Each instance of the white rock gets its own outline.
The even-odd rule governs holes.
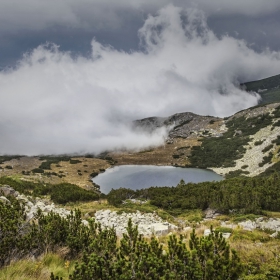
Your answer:
[[[82,224],[86,226],[89,226],[89,222],[85,220],[82,220]]]
[[[188,227],[184,227],[183,230],[186,231],[191,231],[192,229],[192,227],[186,226]]]
[[[272,234],[271,233],[270,237],[275,238],[278,236],[278,232],[276,232]]]
[[[222,236],[226,239],[228,239],[231,235],[231,233],[222,233]]]
[[[209,229],[205,229],[204,232],[204,236],[209,236],[211,232],[211,230]]]
[[[4,203],[3,204],[9,205],[12,203],[4,196],[0,196],[0,202]]]
[[[256,223],[254,221],[249,220],[242,222],[238,223],[239,227],[240,226],[245,230],[251,231],[255,229],[256,229]]]

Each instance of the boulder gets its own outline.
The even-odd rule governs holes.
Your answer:
[[[0,202],[1,202],[6,205],[10,205],[12,203],[4,196],[0,196]]]
[[[278,236],[278,232],[274,232],[274,233],[270,235],[270,237],[275,238]]]
[[[211,230],[209,229],[205,229],[204,232],[204,236],[209,236],[211,232]]]
[[[231,233],[222,233],[223,238],[228,239],[231,235]]]
[[[14,195],[16,192],[14,189],[7,185],[3,185],[5,186],[1,186],[0,189],[0,194],[3,194],[5,196],[10,196],[8,195],[14,196]]]
[[[256,227],[256,222],[254,221],[249,220],[242,222],[238,223],[239,227],[240,226],[245,230],[251,231],[255,229],[256,229],[257,225]]]
[[[215,209],[211,209],[210,208],[206,209],[204,213],[205,215],[205,219],[213,219],[217,217],[219,215]]]
[[[150,225],[152,233],[154,233],[156,235],[164,235],[168,234],[170,230],[169,225],[167,225],[160,223],[155,223]]]

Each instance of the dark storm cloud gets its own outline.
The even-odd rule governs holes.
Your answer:
[[[141,27],[149,13],[153,14],[159,9],[170,3],[183,8],[197,8],[203,11],[209,19],[210,26],[217,35],[223,35],[227,33],[233,36],[240,34],[238,38],[247,40],[258,51],[268,47],[274,50],[279,50],[279,22],[280,0],[274,0],[249,0],[245,1],[203,0],[135,0],[131,1],[125,0],[66,0],[50,0],[46,1],[30,0],[0,0],[0,67],[14,63],[16,59],[19,59],[22,53],[34,48],[40,44],[50,41],[60,45],[63,50],[79,51],[85,55],[90,51],[90,41],[94,37],[100,42],[113,45],[117,49],[129,50],[138,48],[137,30]]]
[[[117,1],[111,0],[66,0],[68,1],[56,0],[41,1],[35,0],[0,0],[0,31],[10,33],[19,30],[41,30],[49,27],[53,25],[57,25],[93,30],[119,29],[123,27],[127,20],[132,14],[145,17],[148,13],[152,13],[170,3],[183,8],[197,8],[203,10],[207,16],[219,16],[238,15],[253,16],[257,17],[275,13],[280,10],[280,4],[278,0],[271,0],[268,2],[264,0],[237,0],[233,1],[215,0],[210,1],[208,0],[175,0],[171,1],[165,0],[139,0],[135,1],[121,0]]]

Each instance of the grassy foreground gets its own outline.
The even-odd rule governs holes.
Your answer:
[[[0,270],[0,280],[38,280],[36,279],[44,280],[49,280],[52,271],[56,275],[65,279],[68,279],[70,274],[73,272],[74,266],[74,260],[70,261],[64,259],[59,253],[53,254],[55,253],[50,253],[40,257],[38,260],[32,260],[28,259],[16,261],[5,267]]]
[[[269,279],[279,279],[280,271],[280,263],[279,259],[280,247],[280,239],[270,239],[268,233],[259,231],[249,232],[238,228],[234,230],[229,240],[230,247],[237,251],[242,263],[245,265],[245,269],[244,275],[241,279],[249,280],[254,279],[264,280]],[[51,253],[43,255],[36,260],[27,259],[13,262],[0,270],[0,280],[33,280],[38,279],[45,280],[49,280],[51,272],[64,279],[69,279],[69,275],[73,273],[75,262],[82,260],[76,258],[71,260],[65,259],[65,253],[62,249],[56,253]],[[168,237],[159,237],[158,239],[160,243],[167,247]],[[201,236],[203,231],[203,223],[197,227],[197,232],[198,236]],[[189,243],[190,233],[184,233],[184,242]]]
[[[158,207],[148,202],[144,204],[126,203],[117,207],[108,204],[107,199],[103,198],[98,200],[85,202],[77,200],[61,206],[70,209],[80,208],[82,217],[88,216],[93,217],[96,211],[104,209],[129,213],[139,211],[143,213],[155,212],[162,218],[180,226],[183,220],[182,230],[186,225],[195,228],[196,236],[206,244],[209,240],[203,239],[204,230],[212,226],[220,232],[231,232],[231,236],[227,241],[231,249],[236,251],[243,269],[238,279],[250,280],[255,279],[279,279],[280,275],[280,239],[269,237],[272,232],[259,230],[247,231],[237,227],[233,229],[220,227],[221,221],[227,221],[235,224],[242,220],[253,219],[259,216],[252,214],[247,214],[223,215],[214,220],[208,221],[203,220],[203,211],[199,209],[184,209],[175,216],[174,211]],[[11,262],[0,269],[0,279],[50,279],[51,273],[64,279],[70,279],[69,275],[75,273],[85,273],[75,266],[75,262],[84,263],[83,252],[89,245],[84,246],[84,242],[88,240],[87,234],[90,234],[84,226],[80,232],[79,219],[73,217],[68,221],[69,225],[56,216],[41,220],[42,231],[37,232],[36,224],[31,228],[36,231],[30,231],[30,238],[25,240],[37,240],[38,245],[29,245],[40,253],[31,259],[26,256],[22,258],[14,257],[11,250]],[[137,239],[140,245],[149,248],[161,248],[169,254],[175,247],[178,253],[185,246],[188,253],[192,250],[189,243],[192,238],[191,230],[183,230],[175,233],[176,239],[166,236],[157,237],[154,241],[151,237],[145,240]],[[45,190],[49,191],[51,186],[40,185],[36,183],[32,184],[15,180],[6,181],[2,178],[4,184],[8,183],[17,189],[23,189],[30,194]],[[95,241],[95,237],[91,237],[93,242],[97,242],[93,248],[108,238],[113,242],[107,249],[120,248],[125,241],[118,238],[114,244],[114,233],[107,232],[102,238],[102,232],[95,228],[99,240]],[[280,213],[263,211],[262,216],[280,218]],[[103,251],[105,247],[101,246],[97,255],[103,256]],[[21,248],[29,250],[24,243],[20,243]],[[161,262],[165,259],[164,254],[159,253]],[[174,271],[169,266],[168,270],[172,277]],[[94,267],[94,262],[87,261],[86,264]],[[92,279],[81,276],[72,279]],[[77,196],[75,187],[72,192],[73,197]],[[188,279],[215,279],[213,278],[201,278],[185,278]],[[76,235],[81,233],[81,238],[75,239]],[[114,250],[110,256],[115,260]],[[159,244],[154,247],[148,247],[152,244]],[[183,256],[177,255],[178,261]],[[2,256],[5,258],[5,247]],[[62,186],[58,193],[64,190]],[[59,238],[56,234],[59,228]],[[57,243],[52,243],[55,237]],[[128,260],[126,255],[124,264]],[[169,279],[182,279],[174,277]],[[12,234],[7,234],[8,239]],[[106,279],[104,278],[92,278],[96,279]],[[165,260],[170,263],[170,259]],[[50,234],[54,237],[49,238]]]

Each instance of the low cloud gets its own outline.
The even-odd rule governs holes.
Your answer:
[[[148,146],[161,144],[167,133],[164,129],[156,131],[153,135],[132,131],[131,122],[136,119],[152,116],[167,116],[175,113],[189,111],[204,115],[227,116],[247,107],[258,104],[258,95],[245,93],[238,88],[238,83],[280,73],[280,53],[274,52],[257,53],[247,47],[246,42],[229,37],[217,38],[208,27],[203,13],[195,9],[184,9],[169,5],[159,11],[156,15],[148,17],[139,33],[142,51],[125,52],[117,50],[110,46],[105,46],[93,39],[92,44],[92,52],[89,57],[73,56],[68,52],[63,52],[54,44],[42,45],[25,55],[16,68],[0,72],[0,144],[0,153],[27,155],[62,153],[98,153],[105,150],[129,148],[130,149],[140,149]]]

